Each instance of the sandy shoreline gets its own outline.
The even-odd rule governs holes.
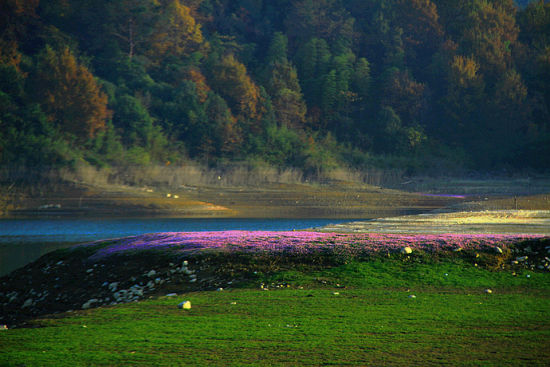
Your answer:
[[[486,210],[484,211],[464,211],[445,213],[430,213],[374,219],[374,220],[345,223],[327,226],[314,229],[325,232],[364,233],[412,233],[416,234],[425,233],[435,234],[450,233],[483,233],[487,234],[506,233],[529,234],[543,234],[550,235],[550,210]]]

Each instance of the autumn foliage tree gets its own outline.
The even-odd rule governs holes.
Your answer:
[[[168,56],[178,57],[187,56],[192,52],[198,49],[203,41],[203,36],[201,30],[201,25],[197,23],[191,13],[191,9],[178,0],[169,0],[163,7],[158,18],[155,23],[149,42],[150,46],[147,53],[151,59],[158,63]]]
[[[39,57],[33,77],[37,101],[42,105],[50,120],[61,132],[71,134],[81,141],[91,138],[100,130],[105,129],[105,124],[111,113],[107,107],[107,96],[102,91],[94,77],[86,67],[78,62],[76,58],[68,48],[58,51],[48,47]]]

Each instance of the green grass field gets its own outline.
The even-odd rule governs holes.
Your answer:
[[[232,290],[195,292],[171,297],[159,297],[140,302],[62,314],[33,321],[31,327],[0,331],[0,366],[154,366],[331,365],[386,365],[419,366],[439,365],[546,366],[550,364],[550,273],[524,271],[516,273],[483,269],[458,259],[446,259],[425,263],[382,258],[364,262],[355,262],[325,269],[302,266],[269,274],[260,274],[246,285]],[[186,299],[192,302],[191,310],[178,309],[177,304]],[[270,291],[259,289],[262,282]]]

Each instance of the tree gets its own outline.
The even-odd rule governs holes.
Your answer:
[[[155,23],[154,28],[150,37],[148,53],[149,57],[157,63],[162,62],[167,56],[180,57],[189,56],[190,53],[198,49],[203,41],[203,37],[200,24],[197,23],[191,13],[191,9],[183,4],[178,0],[170,0],[162,9],[158,18]]]
[[[68,133],[81,140],[92,137],[100,130],[105,129],[105,123],[111,114],[107,107],[107,96],[103,92],[93,76],[84,65],[78,63],[77,59],[67,47],[58,52],[48,47],[39,56],[33,79],[35,86],[36,99],[43,107],[50,120],[63,133]]]
[[[233,54],[222,57],[218,64],[214,67],[213,74],[212,86],[225,100],[229,102],[229,106],[236,115],[246,120],[255,120],[259,118],[262,112],[258,110],[259,96],[259,89],[247,73],[247,69],[242,63],[237,60]]]

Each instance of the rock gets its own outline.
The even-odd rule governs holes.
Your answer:
[[[517,256],[516,261],[520,262],[524,261],[528,259],[528,256],[520,256],[522,257],[518,257]]]
[[[223,291],[224,289],[220,287],[220,288],[217,289],[217,291]]]
[[[178,303],[178,308],[181,309],[191,309],[191,302],[189,301],[184,301],[179,304]]]
[[[154,270],[152,270],[148,272],[147,275],[147,276],[151,278],[155,276],[156,275],[156,271]]]
[[[90,273],[93,272],[94,269],[92,268],[89,269],[88,270],[87,268],[86,273]]]
[[[3,330],[8,330],[8,329],[7,325],[3,324],[1,325],[0,326],[0,331]]]
[[[22,308],[26,308],[32,306],[33,304],[33,300],[34,299],[30,298],[26,300],[22,306]]]
[[[492,292],[492,290],[490,289],[486,289],[483,291],[487,294],[491,294]]]
[[[341,293],[337,292],[333,292],[333,295],[338,295]]]
[[[462,248],[460,247],[458,247],[452,250],[455,252],[459,252],[462,251]]]
[[[178,295],[175,293],[170,293],[165,295],[167,296],[165,297],[173,297]]]
[[[409,295],[408,298],[410,299],[414,299],[417,297],[413,294],[411,295]]]
[[[116,291],[119,284],[119,282],[113,282],[109,284],[109,288],[111,292],[115,292]]]
[[[412,249],[412,248],[407,246],[407,247],[402,248],[401,251],[402,254],[411,254],[413,250]]]
[[[529,274],[527,274],[526,277],[529,278],[532,276]]]
[[[504,253],[503,252],[503,251],[500,247],[496,246],[498,247],[495,247],[495,251],[500,254]]]
[[[238,304],[236,303],[238,302],[232,302],[229,304],[234,305]]]
[[[82,309],[86,309],[90,308],[93,303],[97,303],[98,301],[99,300],[94,298],[87,301],[87,302],[82,305]]]
[[[188,267],[188,261],[186,260],[185,259],[182,263],[182,265],[186,267],[187,265]]]

